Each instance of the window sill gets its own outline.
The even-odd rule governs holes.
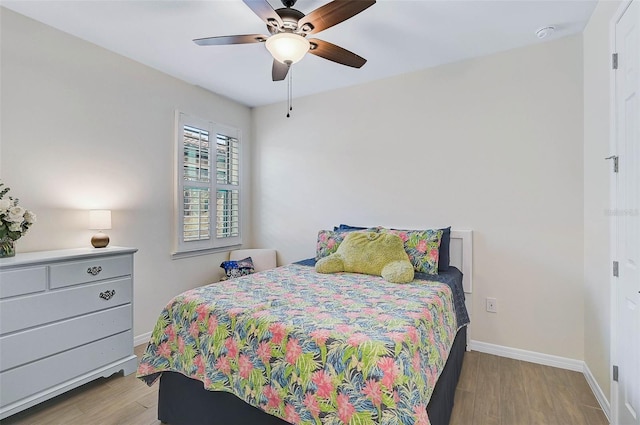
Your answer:
[[[171,253],[171,259],[174,260],[199,256],[219,253],[223,252],[227,252],[238,248],[243,245],[240,244],[216,248],[209,248],[187,251],[179,251]]]

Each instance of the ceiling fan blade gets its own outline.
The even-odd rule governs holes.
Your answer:
[[[222,36],[194,39],[193,41],[200,46],[219,45],[241,44],[258,43],[266,41],[268,37],[264,35],[258,34],[249,34],[247,35],[242,35]]]
[[[354,53],[336,45],[319,39],[309,39],[311,46],[310,53],[337,63],[356,68],[361,68],[367,61],[367,60]]]
[[[283,24],[281,17],[277,14],[273,8],[267,0],[243,0],[244,3],[259,17],[268,25],[273,26],[277,28],[282,28]]]
[[[273,81],[281,81],[285,79],[288,73],[289,69],[290,66],[282,63],[274,59],[272,69],[272,77]]]
[[[317,33],[342,22],[350,18],[363,11],[374,4],[376,0],[335,0],[316,9],[305,16],[298,21],[298,28],[303,32],[307,34],[312,34]]]

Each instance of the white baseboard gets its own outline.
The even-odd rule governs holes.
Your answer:
[[[586,363],[584,363],[583,373],[590,387],[609,423],[611,423],[611,407],[609,402]]]
[[[153,332],[148,332],[134,337],[134,346],[138,346],[139,345],[148,343],[151,337],[152,333]]]
[[[502,346],[473,340],[471,342],[471,350],[524,361],[580,372],[584,372],[584,362],[579,360],[525,350]]]
[[[585,378],[608,420],[610,421],[610,404],[587,365],[584,361],[546,354],[492,344],[479,341],[471,340],[470,347],[471,351],[476,351],[533,363],[565,369],[583,373]]]

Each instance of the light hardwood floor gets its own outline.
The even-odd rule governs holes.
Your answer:
[[[607,421],[582,374],[565,370],[474,352],[466,352],[462,374],[458,385],[451,425],[607,425]],[[160,425],[156,417],[158,384],[148,387],[132,375],[124,377],[118,375],[95,381],[27,410],[0,421],[3,425]],[[140,355],[145,346],[138,346],[135,352]]]
[[[477,352],[466,352],[463,365],[463,369],[456,392],[455,405],[450,425],[606,425],[608,422],[582,373],[505,358]]]

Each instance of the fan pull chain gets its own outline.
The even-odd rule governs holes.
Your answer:
[[[287,98],[288,102],[287,107],[287,113],[286,117],[289,118],[290,116],[290,111],[292,111],[292,76],[293,70],[291,66],[289,66],[288,81],[288,91]]]

